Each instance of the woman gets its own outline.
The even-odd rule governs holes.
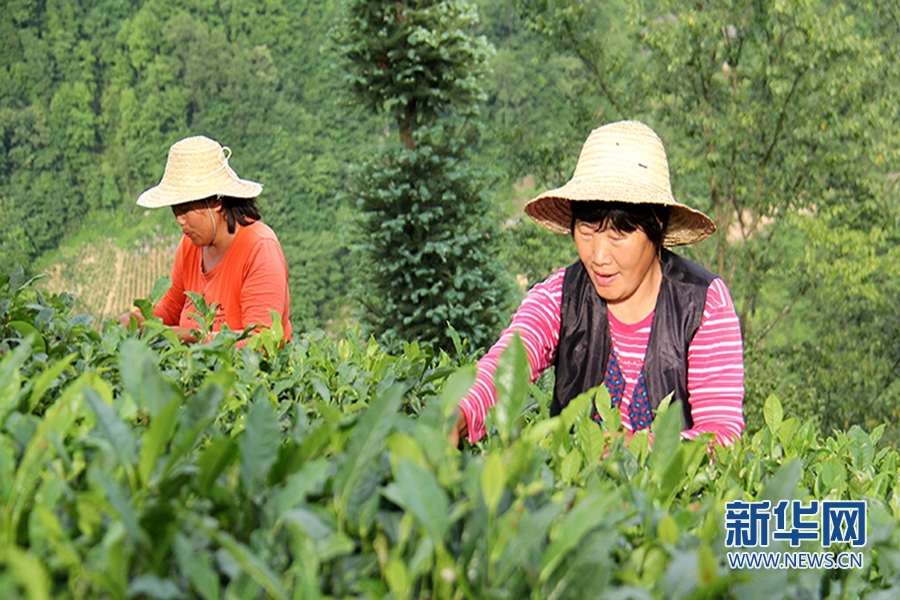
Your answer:
[[[212,330],[217,333],[224,323],[237,332],[251,326],[271,327],[272,323],[271,310],[279,315],[285,340],[290,339],[288,269],[279,241],[271,228],[261,222],[256,199],[262,188],[261,184],[239,178],[229,165],[230,149],[203,135],[184,139],[171,146],[161,183],[139,195],[137,205],[149,208],[170,207],[184,235],[177,249],[171,275],[172,285],[154,309],[154,314],[173,329],[182,341],[195,343],[198,324],[192,313],[198,313],[185,292],[197,292],[216,310]],[[143,319],[138,312],[127,312],[118,319],[125,325],[134,317],[140,325]]]
[[[554,232],[572,235],[579,259],[532,288],[497,343],[479,362],[475,385],[460,403],[460,414],[451,442],[464,435],[474,442],[484,435],[484,416],[497,399],[492,380],[498,359],[514,332],[518,332],[526,348],[533,382],[549,366],[555,366],[556,381],[550,411],[555,416],[578,394],[605,383],[621,415],[626,437],[651,425],[654,409],[669,395],[681,403],[684,426],[682,437],[691,438],[707,431],[715,434],[716,443],[725,444],[740,436],[743,426],[743,365],[740,327],[727,287],[719,277],[663,248],[699,242],[716,231],[713,222],[701,213],[677,202],[672,194],[665,151],[659,137],[643,123],[624,121],[596,128],[584,143],[573,178],[564,186],[541,194],[526,205],[525,212],[537,223]]]

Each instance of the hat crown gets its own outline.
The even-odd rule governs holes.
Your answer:
[[[668,162],[662,141],[650,127],[637,121],[622,121],[601,126],[593,130],[584,143],[572,178],[561,187],[543,192],[526,204],[525,213],[540,225],[556,233],[571,233],[571,202],[600,201],[639,204],[662,204],[670,207],[669,220],[663,239],[663,245],[672,246],[695,243],[707,238],[715,232],[715,225],[709,217],[677,201],[672,192]]]
[[[585,186],[590,189],[591,199],[598,200],[670,204],[676,202],[672,193],[667,159],[663,143],[653,130],[644,124],[636,121],[622,121],[593,129],[583,146],[571,182],[575,186]]]
[[[229,165],[230,148],[222,146],[216,141],[202,135],[185,138],[173,144],[169,150],[165,170],[160,183],[156,186],[144,192],[137,200],[138,205],[152,208],[175,205],[214,196],[227,196],[241,198],[254,198],[262,191],[262,185],[256,182],[240,179]]]
[[[191,186],[196,185],[217,172],[228,167],[228,159],[230,155],[230,149],[223,147],[217,142],[204,136],[194,136],[178,141],[169,148],[165,171],[161,182],[174,186]]]

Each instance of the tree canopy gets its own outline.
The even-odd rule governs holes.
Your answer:
[[[354,101],[376,113],[388,113],[397,125],[401,145],[394,144],[388,134],[383,150],[362,164],[351,192],[361,213],[356,243],[359,249],[357,297],[364,309],[363,317],[383,339],[414,340],[452,348],[454,332],[477,347],[488,345],[499,332],[508,293],[496,256],[497,228],[488,218],[492,208],[485,192],[483,170],[472,167],[470,146],[476,141],[479,105],[486,97],[482,81],[492,47],[472,30],[478,18],[475,6],[467,2],[423,0],[408,3],[349,0],[333,37],[346,74],[345,79]]]

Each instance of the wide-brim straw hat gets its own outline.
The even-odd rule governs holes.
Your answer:
[[[677,201],[672,192],[667,159],[662,141],[650,127],[637,121],[622,121],[602,126],[592,131],[584,144],[572,179],[561,187],[544,192],[527,203],[524,210],[535,222],[556,233],[571,234],[572,214],[569,203],[581,201],[601,201],[665,205],[670,207],[669,223],[663,238],[663,246],[676,246],[696,243],[712,235],[716,229],[714,222],[704,214]]]
[[[264,187],[259,183],[239,178],[227,163],[232,153],[230,149],[205,136],[193,136],[175,143],[170,148],[164,173],[160,183],[142,193],[136,202],[139,206],[151,208],[170,206],[216,196],[226,196],[240,198],[256,198]]]

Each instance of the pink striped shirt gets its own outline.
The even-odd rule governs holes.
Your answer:
[[[744,426],[742,406],[744,393],[742,341],[739,323],[726,284],[717,277],[709,286],[701,324],[688,349],[688,390],[693,427],[682,432],[682,438],[692,438],[704,432],[714,432],[716,443],[726,444],[740,436]],[[533,383],[555,361],[561,318],[562,288],[565,269],[561,269],[531,289],[513,317],[511,323],[487,354],[478,361],[478,372],[475,383],[459,406],[467,421],[470,442],[478,441],[485,433],[485,417],[488,410],[497,400],[492,378],[499,358],[514,333],[518,332],[526,349]],[[638,377],[642,369],[653,318],[653,312],[637,324],[623,324],[610,315],[610,328],[613,344],[626,384],[625,395],[620,405],[623,427],[631,432],[631,424],[627,412]]]

